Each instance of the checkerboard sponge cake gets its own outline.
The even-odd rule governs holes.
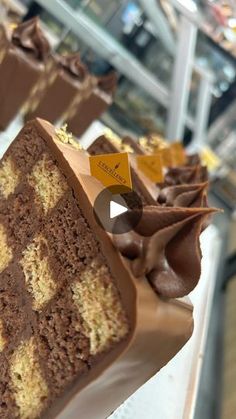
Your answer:
[[[79,198],[71,182],[72,175],[62,166],[62,155],[59,156],[56,142],[49,138],[39,120],[27,123],[1,160],[0,165],[0,371],[0,418],[32,419],[41,417],[54,402],[73,383],[91,372],[106,354],[112,354],[115,348],[129,339],[130,329],[130,320],[117,282],[118,277],[100,241],[86,218],[80,204],[86,201],[85,193],[80,187]],[[129,278],[128,270],[121,264],[120,269],[124,271],[124,277]]]

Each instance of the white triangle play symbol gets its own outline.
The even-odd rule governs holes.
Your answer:
[[[110,217],[111,219],[128,211],[128,208],[124,207],[126,206],[121,205],[114,201],[110,201]]]

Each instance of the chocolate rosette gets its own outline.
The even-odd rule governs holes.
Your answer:
[[[78,53],[74,53],[76,54],[70,54],[62,56],[60,56],[59,61],[63,68],[71,75],[77,78],[81,81],[84,81],[88,74],[88,70],[86,66],[81,62],[80,54]]]
[[[104,92],[110,95],[114,94],[115,91],[117,86],[117,82],[118,78],[116,73],[113,71],[106,75],[100,76],[97,79],[97,87]]]
[[[41,61],[45,61],[48,56],[50,52],[50,46],[39,25],[39,18],[34,18],[18,25],[14,30],[12,34],[12,43],[23,50],[31,55],[37,60]]]
[[[199,155],[200,154],[195,153],[195,154],[188,155],[187,158],[187,162],[186,166],[192,166],[201,165],[201,159]]]
[[[130,260],[131,269],[136,277],[145,275],[156,292],[163,297],[172,298],[182,297],[188,294],[192,291],[199,281],[201,270],[201,252],[199,238],[204,224],[210,215],[218,211],[213,208],[178,208],[156,207],[144,207],[143,212],[142,219],[134,230],[122,235],[113,236],[115,245],[123,255]]]
[[[207,196],[208,182],[198,184],[188,184],[178,185],[166,187],[161,190],[157,200],[158,204],[168,207],[184,207],[188,208],[190,207],[194,208],[208,207],[207,200]]]
[[[166,173],[164,182],[162,186],[163,187],[168,186],[188,184],[193,184],[200,183],[208,181],[208,172],[206,167],[201,165],[197,165],[195,166],[183,166],[171,168],[169,168],[167,173]]]

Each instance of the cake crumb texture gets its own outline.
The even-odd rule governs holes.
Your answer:
[[[10,379],[9,372],[9,368],[8,361],[5,359],[1,358],[1,353],[0,356],[0,396],[1,394],[0,401],[0,418],[3,419],[11,419],[15,418],[19,419],[19,410],[17,406],[13,395],[13,391],[9,386]]]
[[[18,340],[20,340],[23,332],[27,330],[28,316],[26,293],[23,292],[24,284],[24,279],[22,271],[19,265],[10,264],[10,266],[1,274],[0,281],[0,310],[1,328],[2,332],[0,336],[4,337],[4,345],[2,349],[4,352],[9,349],[9,346],[13,347],[18,344]]]
[[[7,235],[4,227],[1,223],[0,226],[0,273],[7,267],[12,258],[12,251],[7,242]]]
[[[90,354],[95,355],[107,349],[112,343],[120,341],[128,332],[127,324],[117,291],[113,283],[110,281],[108,269],[104,265],[100,265],[95,261],[80,274],[79,281],[72,283],[73,300],[83,319],[86,333],[90,341]]]
[[[63,176],[55,164],[46,153],[36,164],[29,178],[29,184],[34,188],[39,201],[43,208],[45,214],[56,205],[59,200],[63,195],[67,188],[67,184]]]
[[[19,252],[25,248],[32,239],[40,224],[43,215],[36,203],[35,193],[33,188],[26,182],[22,182],[19,186],[7,201],[0,202],[0,223],[3,222],[7,235],[8,243],[14,253],[15,251]]]
[[[93,368],[94,364],[99,362],[101,354],[105,355],[119,342],[125,338],[129,331],[129,323],[114,279],[96,236],[85,218],[75,195],[48,146],[47,142],[43,140],[35,124],[28,123],[9,148],[0,164],[0,419],[37,419],[47,416],[48,408],[64,395],[65,390]]]
[[[33,303],[32,305],[34,310],[40,310],[45,304],[51,300],[55,293],[57,288],[55,281],[53,279],[53,275],[49,263],[47,254],[48,252],[46,239],[42,235],[38,235],[26,249],[23,253],[23,258],[20,262],[25,276],[26,286],[29,292],[33,297]]]
[[[38,326],[39,328],[38,337],[39,351],[45,362],[47,374],[51,383],[51,390],[54,395],[59,395],[66,385],[74,380],[78,375],[87,371],[89,367],[87,363],[89,356],[89,340],[85,335],[81,317],[73,305],[72,294],[68,287],[58,293],[53,303],[49,305],[45,310],[40,313]]]
[[[2,163],[0,169],[0,192],[6,200],[8,198],[10,194],[14,192],[15,189],[19,182],[19,171],[15,168],[11,158],[9,157],[2,161]]]
[[[6,344],[6,339],[4,335],[4,331],[3,322],[0,318],[0,352],[2,352]]]
[[[47,219],[45,226],[44,233],[47,240],[50,251],[55,260],[54,270],[56,268],[60,277],[65,277],[69,281],[76,277],[80,271],[86,268],[93,260],[99,252],[97,243],[94,236],[88,226],[76,202],[76,200],[71,193],[67,193]]]
[[[6,152],[6,157],[14,158],[14,164],[19,170],[21,174],[25,174],[29,172],[38,160],[46,148],[44,140],[40,136],[36,128],[31,124],[27,124],[22,130]]]
[[[40,366],[35,353],[36,347],[34,338],[32,338],[28,341],[24,342],[16,349],[11,358],[10,365],[11,384],[14,390],[14,394],[17,406],[19,407],[20,415],[20,419],[33,419],[39,417],[40,414],[44,406],[45,401],[48,396],[48,388],[41,371]]]

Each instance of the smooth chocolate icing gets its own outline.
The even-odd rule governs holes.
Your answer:
[[[114,242],[117,247],[124,256],[130,259],[133,272],[135,276],[145,275],[157,293],[164,297],[172,298],[185,296],[196,286],[200,276],[201,270],[201,253],[199,241],[199,237],[205,221],[210,215],[218,210],[210,208],[176,208],[154,207],[144,207],[142,219],[135,230],[122,235],[114,236]]]
[[[157,202],[162,205],[169,207],[193,207],[198,208],[203,207],[207,207],[207,194],[208,182],[197,184],[187,184],[171,186],[163,188],[160,193],[158,197]]]
[[[117,78],[118,80],[117,74],[113,71],[106,75],[100,76],[97,79],[97,87],[101,90],[110,95],[114,94],[115,91],[117,86]]]
[[[39,18],[34,18],[18,25],[14,30],[12,34],[12,43],[26,52],[32,55],[36,59],[40,61],[45,61],[49,54],[50,50],[50,46],[41,29],[39,25]]]
[[[71,75],[77,77],[80,81],[84,81],[88,73],[87,67],[81,62],[80,54],[79,53],[75,53],[75,54],[64,55],[59,57],[58,59],[63,68],[68,71]]]

